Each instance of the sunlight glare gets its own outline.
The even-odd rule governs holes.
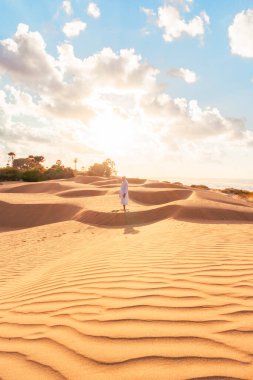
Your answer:
[[[131,148],[132,144],[134,143],[135,131],[134,125],[130,121],[116,115],[112,113],[108,113],[101,116],[99,116],[94,122],[92,126],[92,141],[96,148],[104,152],[109,155],[119,155],[127,153]]]

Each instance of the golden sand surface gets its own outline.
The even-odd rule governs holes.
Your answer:
[[[129,210],[124,214],[119,203],[119,180],[80,176],[75,179],[26,184],[22,183],[1,183],[0,193],[0,379],[7,380],[68,379],[72,380],[95,379],[187,380],[194,379],[253,379],[253,208],[252,203],[213,191],[154,181],[129,179]]]

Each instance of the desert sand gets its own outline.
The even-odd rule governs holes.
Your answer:
[[[129,179],[130,199],[127,213],[123,213],[119,204],[119,180],[80,176],[74,179],[34,183],[1,183],[0,188],[0,237],[1,241],[0,270],[0,380],[99,379],[183,379],[253,379],[253,204],[221,193],[162,182]]]

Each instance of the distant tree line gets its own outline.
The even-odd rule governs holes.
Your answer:
[[[117,174],[115,163],[115,162],[110,159],[106,159],[105,161],[100,164],[101,163],[95,163],[89,167],[87,174],[90,176],[95,176],[108,177],[108,178]]]
[[[10,152],[8,155],[9,158],[6,167],[0,168],[0,181],[17,181],[22,180],[28,182],[35,182],[48,180],[70,178],[75,176],[75,174],[81,174],[91,176],[99,176],[110,177],[116,174],[115,163],[110,158],[101,163],[96,163],[90,166],[86,172],[83,167],[81,173],[76,170],[77,159],[74,160],[75,170],[69,167],[63,165],[61,160],[57,160],[56,163],[49,168],[46,168],[42,165],[45,160],[44,156],[36,156],[30,155],[25,158],[15,158],[15,152]]]
[[[11,152],[7,155],[9,155],[10,159],[6,167],[0,169],[0,181],[7,181],[5,180],[13,181],[22,180],[28,182],[35,182],[54,179],[69,178],[74,177],[74,172],[70,167],[65,167],[59,159],[56,163],[49,168],[44,168],[43,163],[45,160],[44,156],[36,156],[30,155],[25,158],[15,158],[15,153]]]

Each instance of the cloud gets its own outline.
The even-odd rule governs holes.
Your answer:
[[[136,54],[133,49],[122,49],[118,54],[109,48],[105,48],[100,52],[83,59],[77,58],[72,45],[67,43],[58,46],[59,57],[55,58],[46,52],[46,43],[38,32],[30,32],[28,26],[21,24],[12,38],[0,41],[0,72],[8,76],[10,81],[16,86],[21,86],[23,93],[31,92],[42,112],[53,117],[64,119],[77,119],[88,123],[100,109],[101,98],[108,94],[130,94],[138,96],[143,92],[156,90],[158,70],[144,61],[141,56]],[[12,89],[12,99],[14,94]]]
[[[91,56],[84,60],[84,67],[93,84],[100,88],[101,91],[108,90],[113,92],[128,91],[133,92],[131,91],[145,92],[149,88],[156,86],[156,78],[159,72],[156,68],[143,61],[141,56],[135,53],[134,49],[124,49],[120,50],[119,54],[115,53],[111,48],[105,48],[99,53]]]
[[[190,121],[190,126],[188,123],[180,124],[179,131],[185,138],[192,139],[199,139],[212,138],[223,137],[227,140],[233,141],[245,138],[244,133],[246,130],[244,123],[240,120],[236,120],[228,119],[222,116],[220,112],[217,108],[206,107],[205,109],[201,109],[201,108],[196,100],[190,100],[188,104],[187,108],[183,116]]]
[[[46,45],[41,35],[37,32],[30,32],[27,24],[19,24],[17,30],[12,39],[0,40],[0,73],[7,74],[13,78],[17,82],[18,82],[41,89],[51,87],[59,87],[61,80],[61,75],[56,66],[56,60],[50,55],[45,52]]]
[[[156,129],[158,128],[169,140],[177,139],[189,141],[206,140],[213,139],[217,142],[226,140],[231,142],[244,141],[248,141],[247,130],[242,120],[234,119],[230,119],[223,117],[218,109],[207,107],[203,110],[195,99],[188,101],[183,98],[172,98],[166,94],[160,94],[156,96],[149,96],[143,97],[141,105],[145,114],[152,122]]]
[[[97,4],[93,2],[92,2],[88,4],[87,12],[89,16],[93,17],[94,18],[99,18],[101,14],[100,10]]]
[[[177,7],[180,6],[182,6],[183,10],[187,12],[190,12],[190,8],[193,3],[193,0],[167,0],[167,4],[170,4]]]
[[[197,74],[194,72],[188,69],[184,68],[174,68],[169,71],[169,75],[181,78],[187,83],[190,84],[195,83],[198,79]]]
[[[52,137],[52,133],[46,128],[40,128],[45,126],[45,120],[40,115],[35,104],[34,104],[30,95],[15,89],[14,87],[6,86],[6,91],[1,91],[0,110],[0,137],[7,145],[22,144],[29,141],[29,143],[35,142],[38,143],[48,143]]]
[[[141,30],[141,34],[144,36],[148,36],[152,33],[146,28],[142,28]]]
[[[156,16],[156,12],[155,14],[154,10],[150,9],[151,8],[140,7],[141,12],[142,12],[148,16],[148,17],[152,17]]]
[[[140,7],[140,11],[146,15],[147,17],[148,23],[151,24],[155,25],[156,23],[156,12],[152,9],[144,7]],[[151,34],[151,30],[145,27],[142,27],[140,31],[143,36],[149,36]]]
[[[70,16],[70,14],[71,16],[73,12],[71,2],[70,0],[66,0],[62,2],[62,7],[66,14]]]
[[[253,37],[252,39],[253,33],[253,9],[248,9],[247,11],[243,11],[235,15],[233,22],[229,27],[228,31],[229,39],[230,46],[232,54],[235,54],[247,58],[253,58]]]
[[[64,159],[64,164],[68,164],[66,157],[66,151],[71,155],[76,153],[90,155],[99,154],[96,150],[87,143],[88,139],[87,132],[82,122],[71,120],[64,118],[60,120],[46,114],[44,109],[40,104],[36,104],[32,96],[24,92],[18,90],[11,86],[7,85],[5,91],[0,90],[0,139],[3,143],[3,147],[0,146],[2,153],[2,157],[10,151],[14,151],[18,157],[22,157],[31,154],[41,154],[48,158],[51,163],[56,161],[59,157]],[[7,163],[2,158],[2,164]]]
[[[83,57],[77,56],[71,42],[58,45],[56,57],[47,52],[47,47],[40,33],[30,31],[28,25],[20,24],[12,37],[0,41],[0,70],[5,84],[0,91],[0,134],[5,146],[6,152],[13,150],[19,155],[36,153],[33,148],[54,160],[63,157],[68,151],[70,156],[77,151],[90,157],[100,157],[104,154],[112,156],[126,171],[126,156],[131,146],[131,164],[134,168],[137,162],[146,162],[154,152],[158,150],[160,163],[166,157],[175,160],[183,157],[197,157],[200,150],[201,158],[215,146],[213,161],[220,157],[218,152],[235,147],[242,149],[252,144],[253,132],[247,130],[243,121],[224,117],[217,108],[202,108],[196,100],[188,100],[184,98],[174,98],[163,91],[159,79],[159,70],[151,65],[133,49],[123,49],[115,52],[109,47],[89,56]]]
[[[165,5],[158,8],[158,15],[157,24],[159,28],[163,29],[164,32],[163,37],[166,42],[170,42],[183,36],[198,37],[202,37],[205,32],[205,28],[206,24],[209,24],[209,16],[205,12],[201,12],[199,16],[196,16],[188,22],[183,19],[180,14],[179,10],[175,7],[169,5]]]
[[[66,36],[70,38],[79,36],[80,33],[86,29],[87,26],[88,25],[80,20],[73,20],[73,21],[66,23],[63,28],[63,32]]]

